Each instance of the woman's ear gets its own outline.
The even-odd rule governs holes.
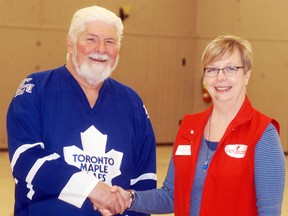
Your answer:
[[[249,85],[248,84],[250,77],[251,73],[251,69],[245,73],[246,79],[245,85]]]

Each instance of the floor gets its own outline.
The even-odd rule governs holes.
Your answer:
[[[1,216],[13,216],[13,201],[14,197],[13,195],[14,181],[12,177],[8,157],[8,153],[4,151],[1,151],[0,154],[0,197],[1,197],[0,208]],[[172,149],[172,147],[168,145],[163,146],[157,146],[157,163],[158,187],[160,187],[165,177]],[[282,212],[282,216],[288,216],[288,169],[286,169],[286,181],[284,198]],[[288,166],[288,156],[286,156],[286,163]],[[172,216],[175,214],[167,214],[165,216]]]

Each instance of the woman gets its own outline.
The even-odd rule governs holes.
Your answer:
[[[220,216],[243,215],[247,216],[260,215],[280,215],[283,197],[285,180],[285,160],[279,137],[279,126],[277,122],[261,113],[253,108],[246,94],[246,87],[250,78],[253,61],[251,45],[248,41],[235,36],[228,35],[218,37],[208,44],[202,56],[202,65],[204,73],[204,81],[208,91],[212,98],[213,104],[209,109],[197,114],[186,115],[182,122],[177,134],[167,175],[162,188],[148,191],[132,193],[121,192],[128,203],[130,193],[130,210],[148,213],[169,213],[174,211],[176,216],[197,215]],[[113,189],[120,192],[120,188]]]

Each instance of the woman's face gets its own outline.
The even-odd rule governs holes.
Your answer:
[[[246,87],[250,78],[251,70],[245,72],[243,68],[239,68],[234,76],[226,76],[222,69],[215,77],[209,77],[204,74],[204,82],[206,86],[208,91],[212,98],[214,103],[221,102],[233,102],[234,105],[238,102],[241,103],[244,101],[246,92]],[[227,67],[235,66],[240,67],[244,66],[238,48],[231,53],[225,55],[216,59],[208,65],[207,64],[206,68],[212,68],[221,69]]]

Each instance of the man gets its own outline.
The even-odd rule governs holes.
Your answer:
[[[117,65],[123,26],[120,18],[110,11],[97,6],[93,6],[78,10],[73,17],[67,39],[67,63],[62,67],[30,75],[22,81],[10,105],[7,116],[8,146],[12,171],[16,182],[15,191],[15,215],[31,216],[38,215],[45,216],[62,215],[101,215],[94,210],[103,208],[108,209],[113,215],[117,212],[123,213],[129,204],[121,197],[120,193],[111,193],[110,189],[111,185],[119,185],[125,189],[144,190],[156,188],[156,154],[154,133],[146,110],[141,99],[133,90],[109,77]],[[125,215],[144,215],[130,212]]]

